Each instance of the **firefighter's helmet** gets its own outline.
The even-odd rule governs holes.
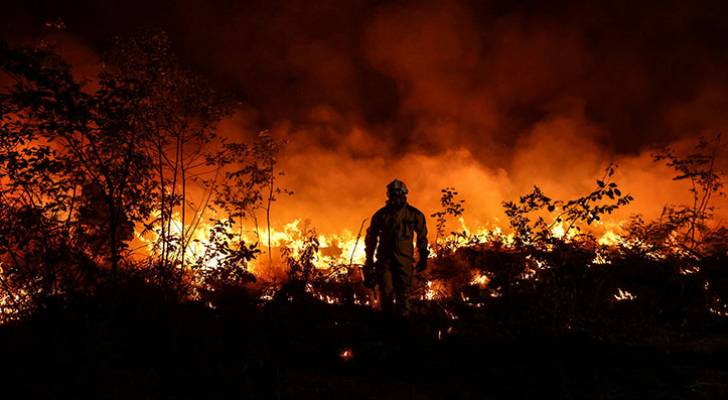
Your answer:
[[[388,197],[402,196],[406,196],[408,194],[408,190],[404,182],[397,179],[392,180],[387,186],[387,191]]]

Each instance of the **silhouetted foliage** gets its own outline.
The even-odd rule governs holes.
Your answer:
[[[48,47],[12,48],[2,43],[0,70],[13,79],[0,93],[1,124],[0,129],[0,212],[3,216],[3,238],[0,242],[0,259],[6,280],[5,295],[11,304],[26,292],[35,304],[45,296],[57,296],[77,290],[91,290],[108,271],[113,281],[121,267],[150,269],[143,280],[167,288],[180,299],[189,296],[196,278],[190,274],[188,247],[218,192],[216,186],[220,171],[241,160],[218,153],[221,145],[230,150],[244,145],[221,141],[216,132],[217,124],[229,112],[228,101],[196,76],[180,67],[171,51],[168,37],[162,32],[146,32],[116,41],[103,55],[95,86],[89,88],[74,80],[68,65]],[[212,229],[210,251],[200,257],[223,261],[231,273],[217,272],[233,279],[247,279],[247,262],[257,254],[256,246],[249,246],[240,238],[233,243],[221,242],[219,226],[236,222],[219,219]],[[238,192],[260,202],[262,189],[270,186],[273,154],[268,150],[279,143],[263,137],[249,146],[249,164],[256,170],[242,173],[252,182],[232,182],[227,174],[226,184],[240,184]],[[135,228],[142,226],[141,235],[154,242],[150,252],[137,253],[129,246],[135,238]],[[193,201],[189,193],[191,184],[204,190],[201,199]],[[275,187],[268,200],[274,201]]]
[[[289,269],[288,274],[290,281],[298,281],[306,283],[310,281],[314,276],[315,270],[315,266],[314,262],[319,249],[319,244],[318,235],[314,229],[307,230],[302,234],[302,245],[295,249],[289,246],[285,246],[282,251],[284,260]]]
[[[630,194],[622,194],[617,183],[612,180],[616,166],[612,164],[606,168],[604,176],[596,182],[596,188],[589,193],[575,199],[565,200],[554,200],[547,196],[535,185],[532,192],[520,197],[518,202],[508,201],[503,203],[503,207],[516,236],[516,243],[520,245],[530,245],[536,243],[547,243],[553,236],[553,229],[558,223],[563,228],[563,235],[569,235],[572,230],[582,232],[582,224],[589,225],[593,222],[600,221],[603,216],[611,213],[618,208],[628,204],[634,199]],[[548,221],[545,216],[536,214],[543,211],[557,214]],[[534,213],[536,219],[532,220]]]
[[[463,204],[465,201],[456,197],[460,194],[453,188],[447,187],[441,190],[441,197],[440,199],[441,209],[429,216],[436,219],[436,234],[434,243],[436,254],[440,255],[447,250],[447,242],[444,246],[440,244],[440,238],[446,238],[446,233],[445,231],[448,217],[460,217],[464,212]]]
[[[216,128],[221,119],[230,113],[227,99],[213,90],[209,85],[194,74],[180,66],[172,52],[169,40],[165,33],[151,31],[115,41],[111,49],[103,55],[104,67],[101,76],[116,88],[138,93],[140,107],[131,119],[134,129],[145,137],[144,152],[152,164],[147,173],[154,186],[154,191],[147,201],[155,211],[154,218],[145,220],[146,232],[154,232],[156,239],[153,256],[157,258],[154,264],[159,270],[157,276],[169,285],[181,284],[188,255],[187,250],[193,235],[206,213],[218,170],[206,171],[200,169],[210,165],[209,158],[219,144]],[[193,201],[190,195],[190,186],[194,184],[207,189],[198,201]]]
[[[247,284],[255,281],[255,276],[248,271],[248,263],[255,258],[260,251],[254,246],[247,245],[240,237],[232,233],[233,225],[232,220],[218,220],[210,230],[209,238],[201,255],[196,258],[194,267],[202,280],[202,287],[206,290],[220,291],[233,287],[242,288]]]
[[[153,187],[149,179],[151,164],[144,151],[144,137],[129,123],[141,107],[137,93],[120,88],[109,80],[101,79],[97,90],[89,92],[73,79],[68,65],[48,48],[14,49],[2,45],[2,70],[13,78],[13,83],[0,97],[2,105],[2,148],[0,156],[0,175],[9,181],[2,189],[2,204],[7,213],[33,209],[36,216],[34,229],[42,236],[39,247],[24,238],[6,248],[3,263],[13,263],[16,270],[45,268],[44,279],[49,282],[60,278],[69,271],[56,265],[57,246],[70,247],[82,260],[78,264],[88,265],[87,259],[109,266],[113,277],[124,259],[123,251],[127,248],[122,235],[128,236],[128,224],[143,221],[150,213],[153,205],[144,200]],[[48,282],[42,295],[57,295],[60,289]],[[28,244],[35,247],[32,253],[46,255],[36,260],[28,260]],[[83,217],[92,214],[105,220],[91,221]],[[17,230],[19,226],[7,226],[11,230]]]
[[[701,137],[690,154],[684,155],[679,154],[673,149],[669,147],[664,147],[652,155],[656,162],[663,162],[678,174],[672,180],[683,181],[688,181],[690,185],[689,190],[692,196],[692,204],[665,207],[659,222],[665,228],[680,234],[681,238],[681,246],[688,251],[699,251],[700,244],[713,233],[707,223],[713,216],[714,207],[710,204],[714,196],[723,196],[724,176],[716,167],[717,158],[725,151],[721,142],[721,135],[718,134],[709,140]]]
[[[274,186],[276,179],[282,175],[283,171],[276,171],[277,160],[286,142],[276,139],[267,131],[261,131],[252,143],[223,142],[223,149],[213,156],[208,156],[208,164],[224,167],[229,166],[220,182],[215,185],[215,193],[214,204],[225,213],[226,218],[240,223],[240,228],[244,220],[253,220],[256,236],[260,242],[260,233],[257,213],[262,209],[268,214],[272,203],[280,193],[293,194],[286,189]]]

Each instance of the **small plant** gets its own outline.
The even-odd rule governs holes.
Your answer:
[[[315,276],[315,262],[319,249],[319,242],[317,233],[313,228],[302,233],[302,244],[297,250],[289,246],[284,247],[282,251],[283,258],[289,269],[288,274],[289,280],[307,283],[311,281]]]
[[[460,217],[464,212],[463,203],[464,205],[465,200],[457,198],[459,194],[454,187],[447,187],[441,190],[441,196],[440,200],[441,208],[438,212],[431,214],[431,217],[436,219],[436,226],[435,249],[437,254],[439,255],[444,252],[446,246],[440,244],[440,239],[445,237],[445,232],[448,216],[453,217]]]
[[[230,286],[240,286],[255,281],[255,277],[248,269],[248,263],[255,258],[260,251],[256,244],[251,246],[240,239],[236,239],[236,235],[232,231],[232,223],[228,220],[216,220],[210,231],[210,237],[206,244],[204,253],[195,260],[195,268],[201,272],[205,286],[209,287]]]

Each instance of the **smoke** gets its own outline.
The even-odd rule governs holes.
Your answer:
[[[684,181],[674,181],[675,172],[652,160],[652,148],[634,155],[618,155],[603,152],[591,133],[595,129],[578,116],[557,116],[535,126],[520,137],[509,164],[493,168],[484,165],[468,146],[459,146],[434,154],[412,151],[397,157],[377,156],[351,157],[349,146],[360,147],[365,154],[386,145],[372,140],[366,132],[357,128],[347,133],[334,149],[307,145],[304,140],[292,140],[282,160],[282,169],[287,172],[281,184],[295,191],[294,197],[280,197],[275,213],[279,221],[305,218],[308,223],[327,233],[337,232],[344,228],[355,232],[361,221],[384,204],[386,184],[394,178],[404,180],[410,188],[410,202],[428,214],[438,209],[440,189],[454,185],[466,201],[466,220],[470,228],[506,225],[501,205],[503,201],[516,199],[537,185],[553,198],[568,199],[583,195],[593,190],[609,164],[614,163],[619,166],[615,178],[624,192],[635,196],[633,204],[614,214],[613,223],[640,212],[649,218],[657,218],[666,204],[691,204],[688,184]],[[275,132],[281,136],[302,138],[308,130],[291,133],[289,124]],[[726,198],[718,198],[715,204],[719,206],[718,219],[726,217]],[[674,144],[684,151],[694,145],[692,137]]]
[[[204,1],[164,2],[153,5],[138,1],[109,4],[82,1],[9,13],[22,22],[9,31],[14,37],[38,35],[26,28],[47,19],[62,18],[68,27],[63,40],[76,65],[90,65],[94,54],[114,35],[132,34],[140,27],[162,28],[169,33],[182,60],[222,90],[234,90],[244,103],[234,117],[222,123],[221,130],[231,137],[243,138],[265,128],[290,141],[281,165],[287,175],[281,183],[296,193],[293,197],[280,199],[273,217],[280,223],[305,217],[324,231],[353,230],[383,202],[385,184],[394,178],[403,179],[411,188],[410,200],[428,215],[437,208],[440,188],[455,185],[466,200],[466,218],[474,224],[486,224],[503,217],[499,202],[517,197],[537,184],[554,197],[571,197],[589,190],[609,162],[620,164],[616,180],[637,199],[627,210],[656,216],[664,204],[689,201],[686,185],[671,180],[672,172],[650,160],[653,147],[664,143],[685,146],[699,136],[724,131],[728,123],[728,47],[725,3],[647,2],[560,2],[556,5],[538,2],[410,1],[311,2],[297,0],[286,2],[255,1],[249,2]]]

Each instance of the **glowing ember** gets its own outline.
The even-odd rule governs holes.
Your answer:
[[[426,282],[425,287],[425,291],[422,299],[430,301],[442,299],[447,297],[447,290],[446,286],[444,282],[440,280],[431,280]]]
[[[722,309],[720,309],[715,307],[711,307],[710,306],[709,311],[714,314],[723,317],[728,317],[728,306],[726,305],[722,305]]]
[[[689,265],[680,268],[679,273],[682,275],[688,275],[696,273],[700,271],[700,266]]]
[[[592,264],[596,264],[600,265],[611,264],[611,262],[606,256],[606,255],[602,249],[597,249],[595,256],[591,263]]]
[[[470,285],[477,286],[481,289],[485,289],[490,281],[490,278],[486,275],[480,272],[475,272],[470,282]]]
[[[634,300],[638,297],[627,291],[620,288],[618,288],[618,293],[614,295],[615,300],[620,301],[629,301]]]
[[[341,360],[346,362],[352,359],[353,355],[353,352],[351,348],[344,348],[339,354],[339,356]]]
[[[725,304],[720,297],[714,296],[712,299],[712,305],[709,306],[708,310],[713,314],[722,317],[728,317],[728,304]]]

